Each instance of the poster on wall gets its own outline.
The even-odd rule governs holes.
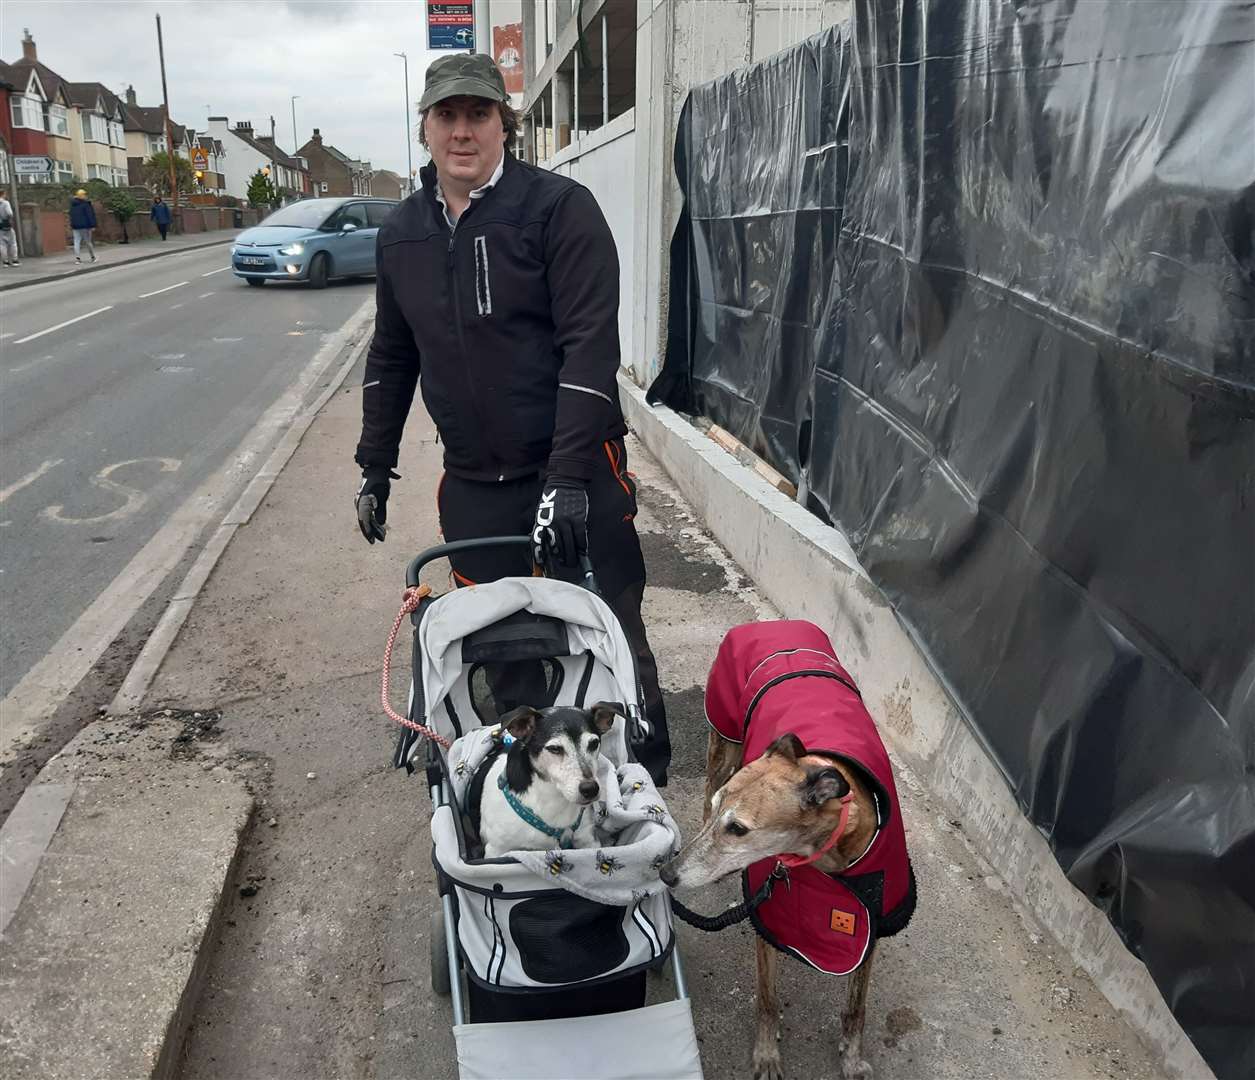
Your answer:
[[[522,93],[524,89],[523,46],[523,28],[520,22],[494,26],[492,30],[493,42],[493,57],[504,77],[506,91],[511,94]]]
[[[445,0],[427,0],[428,50],[454,49],[459,50],[474,50],[474,27],[473,4],[468,0],[461,2],[449,2]]]

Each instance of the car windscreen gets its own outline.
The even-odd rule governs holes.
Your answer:
[[[273,226],[318,229],[330,214],[337,208],[337,204],[331,204],[319,199],[294,203],[281,209],[264,219],[260,224],[264,226]]]

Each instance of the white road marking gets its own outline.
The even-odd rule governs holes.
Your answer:
[[[17,492],[28,486],[56,466],[61,463],[63,459],[45,460],[39,467],[17,481],[0,491],[0,504],[4,503],[10,497]]]
[[[10,374],[18,374],[35,367],[54,358],[54,354],[47,354],[26,363],[10,369]]]
[[[64,506],[59,504],[46,507],[41,513],[44,518],[64,524],[91,524],[118,519],[130,515],[142,507],[148,498],[148,493],[111,479],[111,474],[121,468],[146,462],[158,462],[163,473],[177,471],[181,464],[179,459],[152,457],[126,460],[109,465],[99,470],[89,482],[99,488],[115,493],[124,499],[124,504],[115,510],[99,515],[77,518],[63,515]]]
[[[204,299],[215,295],[215,291],[211,291],[200,295],[199,299]]]
[[[215,343],[237,343],[243,340],[241,337],[215,337],[211,339]]]
[[[140,299],[147,298],[167,292],[190,283],[187,281],[183,281],[148,293],[138,295]]]
[[[208,272],[201,275],[203,277],[207,277],[228,270],[232,268],[231,266],[225,266]]]
[[[179,304],[175,304],[171,305],[169,310],[174,311],[172,310],[177,310],[185,306],[181,303]]]
[[[108,305],[73,318],[38,332],[19,339],[13,343],[19,345],[35,339],[104,312],[112,309],[113,305]]]
[[[0,703],[0,714],[4,719],[0,741],[0,771],[9,769],[18,750],[36,736],[149,598],[158,589],[211,521],[222,513],[241,476],[262,453],[294,423],[306,394],[317,384],[350,337],[367,325],[374,305],[372,296],[320,347],[293,383],[266,411],[226,463],[212,475],[178,507],[115,579],[103,590],[38,663],[29,670]]]
[[[4,333],[0,333],[0,341],[14,336],[14,332],[8,332]]]

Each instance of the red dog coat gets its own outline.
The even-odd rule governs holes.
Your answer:
[[[915,908],[915,886],[890,762],[876,728],[851,677],[839,663],[828,637],[816,626],[803,620],[752,623],[733,628],[724,638],[708,679],[705,695],[706,719],[724,739],[744,744],[743,763],[755,760],[780,736],[792,731],[810,751],[831,754],[860,770],[875,800],[879,825],[868,847],[842,874],[829,876],[809,864],[795,868],[753,915],[754,927],[768,942],[829,974],[846,975],[862,963],[876,938],[893,935],[906,926]],[[771,872],[777,860],[773,856],[751,865],[742,876],[747,901]]]

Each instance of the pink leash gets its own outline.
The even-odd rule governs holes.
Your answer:
[[[381,697],[383,708],[388,717],[397,723],[415,731],[446,749],[450,748],[451,742],[434,730],[424,725],[412,721],[393,709],[390,702],[390,672],[392,652],[402,624],[406,616],[416,611],[422,599],[429,595],[431,591],[429,586],[424,584],[416,587],[407,588],[403,596],[403,603],[397,615],[388,638],[384,654],[381,689]]]

